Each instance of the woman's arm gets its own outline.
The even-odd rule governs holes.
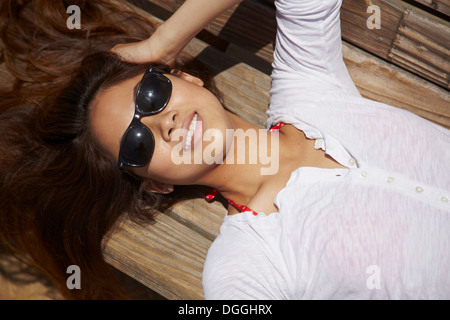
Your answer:
[[[342,0],[275,0],[277,11],[277,23],[278,29],[275,48],[272,78],[272,94],[276,94],[280,88],[283,96],[285,93],[286,81],[295,80],[302,91],[296,90],[304,97],[320,92],[324,92],[324,88],[329,86],[343,90],[353,95],[360,96],[349,75],[343,60],[340,21],[340,11]]]
[[[172,16],[159,27],[151,37],[140,42],[129,44],[120,44],[114,47],[112,51],[118,54],[125,60],[138,63],[157,62],[169,65],[173,65],[177,56],[181,52],[191,39],[197,35],[204,27],[223,12],[234,5],[239,3],[243,0],[187,0]]]

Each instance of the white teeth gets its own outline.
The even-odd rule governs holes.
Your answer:
[[[187,135],[186,140],[186,142],[184,150],[186,151],[190,149],[191,145],[191,141],[194,134],[196,128],[197,118],[197,114],[195,114],[192,121],[191,121]]]

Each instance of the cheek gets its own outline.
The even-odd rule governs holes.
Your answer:
[[[144,168],[137,169],[136,173],[143,178],[154,180],[161,183],[174,184],[190,184],[196,177],[195,168],[185,163],[177,164],[177,161],[173,159],[172,151],[172,147],[169,143],[163,143],[156,144],[160,146],[156,147],[150,164]]]
[[[173,162],[171,159],[171,149],[167,143],[161,142],[157,140],[157,141],[152,159],[150,163],[147,167],[147,172],[154,173],[162,173],[167,171],[170,172],[173,168]]]
[[[217,166],[220,161],[207,163],[203,162],[208,158],[207,154],[209,152],[205,146],[211,142],[202,142],[202,149],[198,149],[191,152],[187,153],[185,157],[175,154],[175,151],[181,149],[179,147],[167,145],[162,148],[155,149],[155,153],[149,166],[143,168],[139,175],[142,177],[164,183],[176,185],[189,185],[198,184],[201,179],[209,172]],[[221,149],[219,151],[221,154],[225,144],[212,142],[211,145]]]

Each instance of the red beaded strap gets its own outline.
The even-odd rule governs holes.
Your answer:
[[[209,188],[208,192],[205,197],[205,200],[209,202],[210,201],[214,199],[217,195],[220,192],[215,188],[211,188],[213,187]]]
[[[283,122],[281,122],[271,128],[269,131],[270,132],[275,132],[279,130],[279,129],[285,125],[285,123]]]
[[[256,216],[259,214],[246,206],[237,204],[233,201],[231,200],[227,200],[229,204],[230,204],[238,209],[242,212],[248,211],[253,212],[251,213]],[[218,195],[219,191],[215,188],[210,188],[208,192],[205,197],[205,200],[209,202],[210,201],[212,200]]]
[[[251,209],[246,206],[237,204],[231,200],[227,200],[229,204],[230,204],[238,209],[242,212],[250,211],[254,216],[257,216],[258,214],[257,212]]]

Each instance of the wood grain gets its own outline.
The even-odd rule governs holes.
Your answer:
[[[440,23],[416,12],[411,10],[407,10],[402,23],[399,28],[391,49],[387,57],[396,64],[448,89],[450,86],[449,82],[450,74],[450,25]]]
[[[416,0],[413,2],[419,3],[439,12],[447,16],[450,16],[450,0]]]
[[[363,49],[434,83],[445,88],[449,88],[450,66],[448,61],[450,46],[450,24],[441,18],[431,15],[405,2],[396,0],[372,0],[368,1],[352,0],[344,0],[341,12],[342,22],[342,35],[345,40]],[[366,11],[369,4],[380,7],[381,23],[381,29],[368,29],[365,22],[370,15]]]
[[[377,56],[384,58],[388,56],[392,43],[395,38],[399,26],[403,18],[405,7],[379,0],[368,1],[354,0],[344,0],[341,9],[341,22],[342,36],[344,40]],[[372,14],[367,12],[368,7],[373,5],[380,8],[381,29],[369,29],[367,26],[367,20]]]
[[[201,283],[201,276],[205,257],[211,241],[165,214],[159,214],[156,219],[156,223],[148,226],[139,225],[124,219],[117,225],[112,236],[105,241],[104,257],[107,262],[119,270],[155,291],[168,299],[203,299],[203,293]]]
[[[401,68],[397,67],[347,43],[344,43],[343,49],[344,59],[350,74],[359,91],[364,97],[404,109],[410,111],[445,127],[450,128],[450,92],[417,76],[406,73]]]

